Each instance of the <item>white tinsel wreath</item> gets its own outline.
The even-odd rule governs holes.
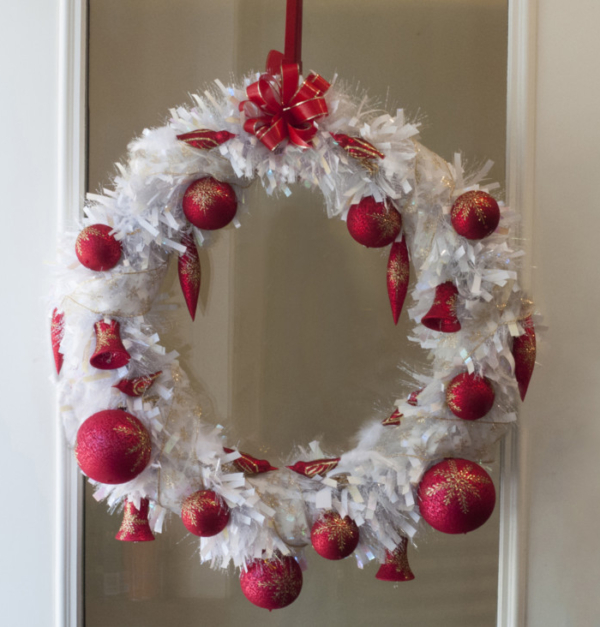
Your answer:
[[[320,118],[308,149],[285,142],[273,151],[244,129],[246,118],[240,107],[259,74],[247,77],[241,84],[224,86],[220,81],[195,99],[195,107],[173,109],[167,126],[146,131],[129,145],[128,163],[120,167],[113,191],[88,196],[83,223],[62,237],[59,267],[52,303],[65,317],[60,348],[65,360],[58,381],[61,411],[69,444],[74,447],[79,426],[97,411],[124,406],[140,420],[151,434],[152,458],[145,470],[130,482],[118,485],[96,484],[96,498],[114,508],[128,499],[139,509],[141,499],[151,500],[150,526],[160,533],[167,511],[180,515],[183,500],[201,485],[220,494],[232,511],[226,531],[200,541],[200,560],[225,569],[231,562],[242,569],[251,559],[294,554],[295,535],[303,535],[324,510],[336,510],[342,517],[349,515],[360,528],[360,542],[355,553],[359,565],[383,557],[405,538],[414,539],[422,524],[415,490],[428,467],[448,456],[489,461],[494,444],[516,419],[517,390],[512,349],[513,338],[525,334],[521,321],[531,313],[517,280],[517,266],[523,253],[510,245],[510,232],[518,221],[514,209],[501,205],[500,228],[481,241],[469,241],[453,231],[448,214],[455,199],[468,190],[493,190],[497,185],[481,185],[492,164],[471,175],[465,175],[458,154],[450,164],[418,143],[418,125],[406,122],[401,109],[393,116],[365,111],[366,99],[359,100],[334,83],[325,93],[328,115]],[[397,427],[370,421],[361,429],[356,447],[343,453],[338,465],[323,476],[305,477],[286,468],[254,475],[233,470],[230,464],[241,457],[237,450],[227,454],[223,447],[229,434],[199,418],[199,404],[177,359],[178,353],[161,345],[158,330],[167,311],[157,293],[170,256],[186,251],[180,240],[189,229],[181,207],[182,196],[192,181],[209,176],[232,184],[243,206],[245,181],[258,177],[269,195],[279,191],[289,195],[294,184],[303,183],[321,189],[329,217],[345,220],[349,207],[367,196],[391,202],[402,215],[404,232],[417,278],[408,315],[416,322],[412,338],[430,353],[432,365],[429,376],[413,373],[421,388],[417,404],[400,399],[395,403],[403,419]],[[463,371],[484,375],[494,384],[494,408],[481,420],[464,422],[451,414],[445,402],[445,388],[452,378]],[[123,247],[123,259],[113,270],[94,273],[77,262],[74,243],[82,225],[108,224]],[[132,358],[128,367],[98,372],[88,364],[94,343],[94,323],[108,317],[119,320],[124,344]],[[449,342],[446,334],[432,331],[418,323],[432,304],[435,287],[451,278],[460,294],[458,314],[463,328]],[[344,151],[331,135],[341,133],[367,141],[385,156],[372,171]],[[133,371],[137,377],[159,371],[163,372],[153,384],[153,400],[123,396],[113,386]],[[234,137],[211,150],[197,150],[176,137],[198,129],[230,132]],[[315,441],[295,454],[295,460],[309,461],[326,457]],[[209,246],[209,233],[194,228],[197,245]]]

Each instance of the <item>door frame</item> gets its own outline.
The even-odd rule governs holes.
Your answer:
[[[508,0],[508,25],[506,195],[509,206],[520,208],[523,220],[521,234],[525,239],[527,256],[532,259],[532,246],[534,195],[537,0]],[[86,166],[87,48],[88,16],[87,0],[60,0],[59,61],[59,144],[58,227],[61,232],[80,217],[85,195]],[[499,546],[498,627],[525,627],[526,608],[528,488],[523,457],[524,445],[524,429],[513,428],[503,441],[500,448],[500,539]],[[81,627],[83,623],[83,531],[84,481],[63,436],[58,404],[56,408],[57,446],[57,490],[55,610],[55,627]],[[531,287],[531,271],[523,268],[523,282],[526,288]]]

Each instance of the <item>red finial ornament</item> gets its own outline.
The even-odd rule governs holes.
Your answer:
[[[101,321],[95,322],[96,344],[95,351],[90,360],[90,364],[97,369],[105,370],[118,369],[128,364],[130,360],[130,356],[122,343],[120,336],[120,327],[119,322],[112,320],[108,322]]]
[[[528,315],[521,323],[524,329],[525,333],[513,339],[512,353],[515,360],[515,376],[518,386],[521,400],[524,401],[533,372],[535,364],[536,354],[536,337],[534,325],[532,317]]]
[[[124,509],[124,514],[122,524],[116,536],[116,540],[128,542],[139,542],[154,541],[155,538],[150,528],[148,520],[149,506],[149,500],[144,498],[140,502],[140,506],[139,511],[131,500],[127,500]]]
[[[393,315],[394,323],[397,324],[406,296],[409,282],[410,266],[408,251],[405,238],[404,236],[401,241],[393,243],[390,252],[387,268],[387,285],[388,295]]]
[[[53,353],[57,374],[60,374],[63,363],[63,355],[60,351],[60,344],[64,335],[64,313],[55,308],[52,313],[51,330],[51,341]]]
[[[201,269],[198,251],[192,233],[186,233],[181,240],[181,244],[186,247],[186,252],[180,255],[178,259],[178,273],[180,285],[182,291],[192,320],[196,319],[195,318],[201,283]]]

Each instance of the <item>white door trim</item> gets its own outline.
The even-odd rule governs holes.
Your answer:
[[[509,0],[507,91],[507,115],[506,196],[509,206],[517,208],[522,215],[522,226],[520,234],[523,239],[528,261],[522,269],[521,278],[525,288],[530,290],[532,281],[530,266],[532,257],[535,159],[536,56],[537,44],[537,0]],[[526,627],[527,538],[527,478],[525,474],[526,465],[523,460],[526,431],[519,420],[519,428],[511,431],[501,444],[500,527],[498,609],[498,627]]]
[[[80,217],[85,191],[86,155],[86,85],[87,63],[87,0],[62,0],[60,4],[59,31],[59,94],[58,127],[59,131],[58,160],[58,231],[62,232]],[[57,498],[56,536],[55,617],[55,627],[80,627],[83,623],[83,479],[78,470],[72,452],[66,446],[59,406],[56,410],[57,444],[56,492]]]
[[[523,216],[523,235],[526,239],[528,256],[531,260],[532,222],[534,197],[536,38],[537,0],[509,0],[508,90],[507,101],[507,199],[510,206],[519,207]],[[59,232],[79,218],[85,194],[86,148],[87,10],[87,0],[62,0],[60,7],[60,80],[58,180]],[[500,545],[498,607],[498,627],[525,627],[525,601],[527,524],[525,464],[521,463],[523,431],[514,429],[501,445],[500,526]],[[83,482],[70,450],[66,448],[59,412],[57,407],[58,450],[57,458],[56,606],[55,627],[80,627],[83,623]],[[523,278],[526,287],[531,284],[531,277],[526,274]]]

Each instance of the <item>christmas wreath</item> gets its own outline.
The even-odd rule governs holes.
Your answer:
[[[222,569],[232,563],[241,570],[241,590],[252,603],[270,609],[285,607],[301,593],[302,572],[296,557],[310,543],[323,558],[335,560],[354,554],[360,567],[374,558],[382,564],[376,577],[388,581],[412,580],[406,546],[428,525],[451,535],[475,530],[491,516],[496,498],[493,481],[477,461],[491,459],[493,445],[515,423],[518,398],[524,399],[536,359],[533,309],[518,283],[517,271],[523,252],[512,247],[510,236],[519,216],[489,193],[498,186],[482,184],[492,164],[467,176],[458,155],[450,164],[418,143],[418,125],[406,121],[401,109],[393,116],[376,112],[334,80],[331,84],[316,73],[301,77],[299,65],[271,52],[265,72],[226,87],[219,80],[195,100],[194,108],[173,108],[168,125],[145,132],[130,144],[127,165],[119,165],[113,189],[88,196],[83,223],[63,236],[53,302],[51,337],[65,434],[82,471],[95,486],[95,498],[125,508],[118,541],[151,541],[172,511],[199,540],[200,559]],[[197,246],[210,247],[212,231],[245,222],[243,186],[257,178],[269,194],[290,192],[295,183],[321,189],[329,217],[341,219],[356,242],[374,248],[390,247],[386,284],[395,323],[409,289],[409,263],[416,274],[408,314],[415,324],[411,338],[430,354],[431,371],[412,374],[420,385],[392,407],[388,418],[371,419],[359,433],[355,447],[334,457],[323,454],[317,441],[291,454],[289,465],[279,468],[227,444],[232,434],[206,421],[175,351],[162,346],[159,333],[169,311],[158,293],[170,259],[177,258],[179,279],[189,312],[194,319],[202,279]]]

